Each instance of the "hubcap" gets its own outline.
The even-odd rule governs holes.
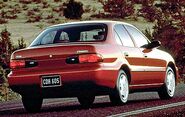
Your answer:
[[[128,91],[129,93],[128,84],[127,77],[123,74],[121,74],[119,80],[119,87],[120,97],[123,102],[126,102],[128,98]]]
[[[168,70],[166,78],[166,85],[169,96],[173,97],[172,96],[174,95],[175,89],[175,78],[174,73],[170,70]]]

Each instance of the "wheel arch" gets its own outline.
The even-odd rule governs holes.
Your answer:
[[[128,78],[129,84],[131,83],[131,72],[129,67],[127,66],[129,65],[123,64],[120,69],[121,70],[123,70],[126,74]]]
[[[175,74],[175,79],[177,83],[177,76],[178,76],[175,64],[174,63],[170,61],[167,65],[167,67],[171,67]]]

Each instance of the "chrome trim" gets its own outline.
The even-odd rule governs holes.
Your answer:
[[[151,84],[142,84],[134,85],[130,85],[130,87],[139,87],[146,86],[150,86],[163,85],[165,83],[155,83]]]

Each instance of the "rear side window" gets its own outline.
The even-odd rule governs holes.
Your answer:
[[[114,29],[114,34],[116,41],[118,45],[123,45],[120,38],[115,30]]]
[[[53,28],[49,28],[44,31],[34,40],[30,46],[35,46],[48,44],[61,43],[79,42],[94,42],[103,41],[106,39],[107,31],[107,25],[105,24],[78,24],[72,25],[66,25],[54,27]]]
[[[114,29],[117,33],[122,42],[124,46],[133,47],[134,47],[134,44],[131,38],[124,27],[123,26],[118,24],[119,25],[115,25]]]

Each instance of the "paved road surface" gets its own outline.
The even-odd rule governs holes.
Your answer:
[[[180,84],[177,86],[177,90],[173,99],[169,100],[160,100],[157,94],[158,93],[153,92],[145,93],[138,93],[130,94],[128,103],[126,105],[118,106],[112,105],[109,100],[108,96],[104,96],[96,97],[95,103],[93,104],[92,108],[88,109],[83,109],[79,104],[76,98],[54,99],[44,100],[44,101],[41,112],[32,114],[27,113],[24,109],[22,104],[20,100],[0,103],[0,116],[15,116],[13,117],[21,116],[28,117],[26,116],[31,116],[35,117],[40,116],[47,116],[74,117],[92,117],[117,116],[157,116],[155,117],[162,116],[185,116],[185,84]]]

